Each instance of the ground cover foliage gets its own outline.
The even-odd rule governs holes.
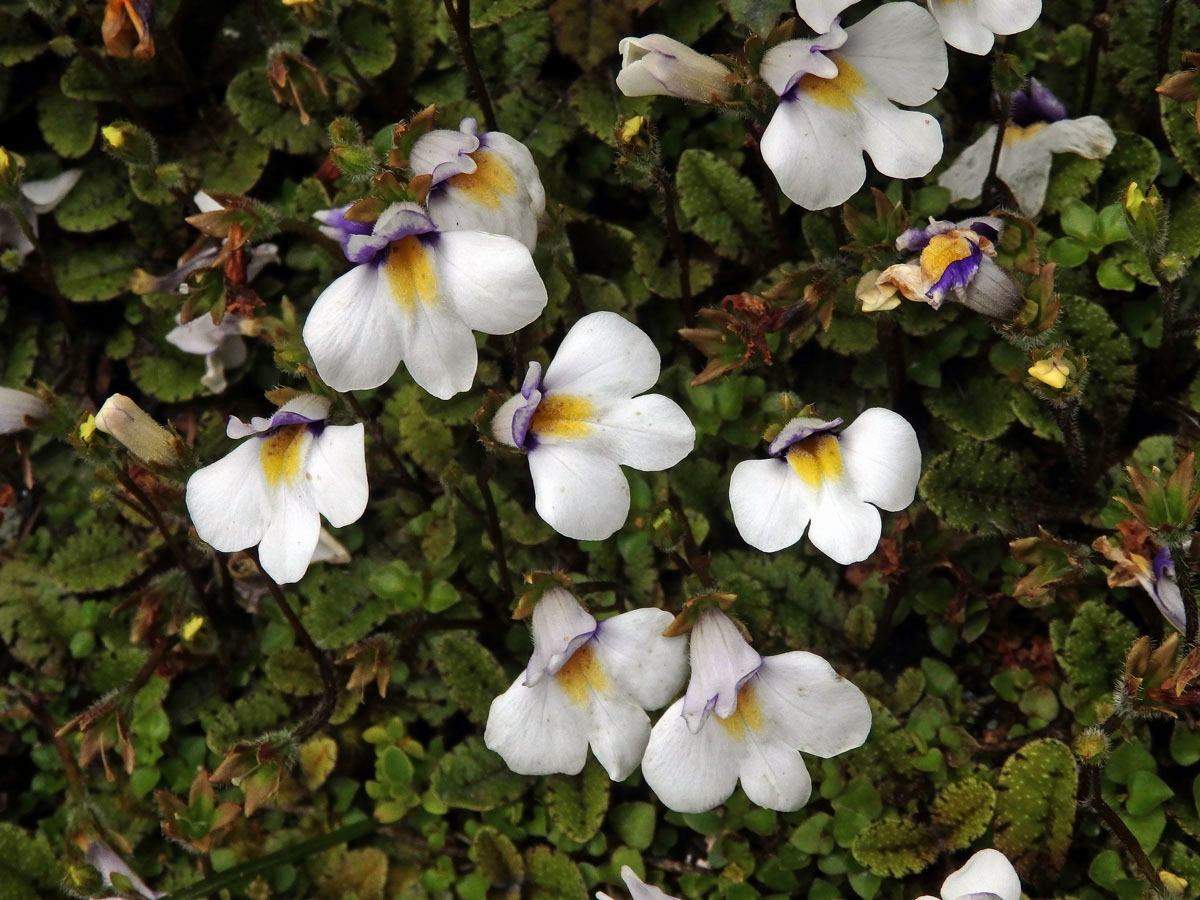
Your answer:
[[[972,850],[995,846],[1013,859],[1029,897],[1132,898],[1200,889],[1200,797],[1197,659],[1135,581],[1115,588],[1098,537],[1127,548],[1171,541],[1186,603],[1195,481],[1189,456],[1200,437],[1195,261],[1200,252],[1200,147],[1194,104],[1153,90],[1200,41],[1200,13],[1192,3],[1048,3],[1038,23],[983,57],[951,52],[948,84],[925,109],[942,122],[947,158],[929,177],[903,183],[874,174],[844,208],[807,212],[782,198],[757,153],[754,125],[735,113],[665,98],[625,98],[614,86],[620,38],[660,31],[706,52],[752,57],[792,7],[776,0],[474,0],[465,28],[494,111],[484,114],[447,6],[424,0],[130,3],[0,2],[0,111],[8,186],[82,169],[78,185],[39,223],[33,252],[6,251],[0,301],[0,385],[40,391],[50,410],[38,426],[0,439],[0,897],[112,896],[82,859],[88,842],[107,841],[151,888],[177,896],[582,900],[598,889],[619,894],[622,864],[679,898],[910,898],[932,893]],[[292,627],[245,554],[216,554],[191,535],[182,491],[189,472],[149,469],[87,421],[112,392],[128,394],[181,438],[194,468],[227,453],[226,417],[263,415],[265,391],[312,386],[300,328],[316,295],[349,266],[310,216],[356,199],[435,113],[440,127],[489,117],[532,150],[548,199],[534,258],[550,296],[544,314],[514,336],[480,338],[476,386],[446,402],[430,397],[402,369],[383,387],[334,400],[333,423],[366,419],[371,496],[365,517],[335,534],[351,560],[316,566],[285,592],[304,629]],[[713,812],[680,815],[661,806],[637,774],[613,785],[593,758],[579,775],[517,776],[481,740],[489,707],[529,658],[529,627],[511,618],[527,572],[565,572],[598,615],[725,592],[762,653],[812,649],[869,696],[874,726],[861,749],[809,764],[814,796],[796,813],[758,809],[740,791]],[[631,472],[628,523],[608,541],[573,541],[536,516],[526,460],[493,444],[487,418],[582,315],[607,309],[638,322],[664,357],[658,389],[678,401],[697,428],[696,450],[668,473]],[[936,177],[1032,74],[1076,115],[1102,115],[1118,138],[1106,160],[1058,155],[1037,221],[1010,215],[996,258],[1019,279],[1026,302],[1014,320],[998,324],[955,303],[863,313],[854,291],[863,272],[896,262],[895,237],[932,217],[956,220],[1005,204],[1001,194],[953,206]],[[883,540],[870,559],[845,568],[802,543],[773,555],[748,548],[733,526],[726,487],[734,464],[765,453],[762,434],[808,404],[828,419],[883,405],[914,423],[924,456],[917,502],[884,518]],[[221,395],[204,386],[204,361],[163,341],[177,319],[224,310],[252,315],[261,327]],[[191,274],[186,295],[158,280],[205,231],[230,243],[218,266]],[[250,282],[244,275],[251,246],[272,242],[279,256]],[[218,221],[197,216],[192,195],[203,188],[226,206]],[[1069,379],[1059,388],[1028,374],[1040,360],[1058,361]],[[1125,192],[1132,181],[1152,196],[1140,213]],[[130,29],[144,19],[153,48]]]

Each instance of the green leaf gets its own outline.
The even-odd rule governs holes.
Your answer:
[[[135,353],[129,360],[130,372],[139,389],[149,395],[168,402],[179,402],[197,396],[206,390],[200,381],[205,371],[203,356],[165,351],[161,353]]]
[[[897,878],[920,872],[929,866],[938,855],[937,836],[926,826],[907,818],[890,817],[869,824],[855,836],[852,846],[852,852],[855,860],[877,875]]]
[[[615,145],[616,141],[614,133],[619,117],[649,113],[651,98],[626,98],[616,87],[611,75],[605,72],[585,73],[573,83],[568,92],[568,102],[578,117],[580,124],[595,137],[611,145]]]
[[[594,757],[589,756],[587,763],[579,775],[553,775],[547,778],[543,799],[552,822],[570,839],[582,843],[587,842],[596,834],[604,820],[609,805],[610,781],[606,772]]]
[[[1083,393],[1083,406],[1102,423],[1122,422],[1133,398],[1136,373],[1132,346],[1127,335],[1120,329],[1103,306],[1082,297],[1062,295],[1061,342],[1088,355],[1088,380]]]
[[[6,16],[0,31],[0,66],[9,67],[33,60],[47,48],[47,42],[30,27],[24,19],[19,18],[14,21]]]
[[[258,181],[267,164],[270,150],[236,122],[230,122],[215,142],[205,144],[203,151],[196,156],[194,162],[199,170],[199,185],[203,190],[238,194],[250,191]]]
[[[51,847],[42,834],[32,836],[23,829],[12,823],[0,822],[0,888],[5,889],[4,900],[36,900],[53,895],[58,891],[63,875],[63,864],[60,852]]]
[[[524,861],[511,840],[505,835],[493,827],[483,825],[476,833],[472,841],[469,853],[471,860],[476,864],[478,871],[494,885],[505,888],[504,900],[516,900],[520,895],[520,886],[525,876],[525,866]]]
[[[1105,695],[1111,691],[1113,678],[1118,674],[1125,655],[1138,633],[1132,624],[1118,611],[1103,601],[1090,600],[1080,606],[1068,627],[1060,623],[1050,632],[1058,661],[1079,697],[1077,706]]]
[[[487,748],[478,736],[470,736],[438,761],[431,778],[431,788],[446,805],[478,811],[486,811],[516,799],[531,785],[532,779],[511,772],[500,756]]]
[[[1047,260],[1065,268],[1073,268],[1081,265],[1088,260],[1089,250],[1076,239],[1071,237],[1065,237],[1054,240],[1047,249]]]
[[[939,832],[947,850],[953,851],[965,849],[988,828],[991,822],[995,804],[996,792],[988,783],[976,778],[967,778],[943,788],[934,800],[932,811],[932,819]]]
[[[1056,154],[1054,158],[1052,171],[1043,207],[1045,212],[1052,213],[1061,211],[1069,201],[1078,199],[1090,193],[1103,168],[1102,160],[1085,158],[1071,154]]]
[[[1015,532],[1017,519],[1027,508],[1026,499],[1030,490],[1026,467],[1017,456],[991,444],[962,441],[952,449],[935,456],[927,465],[919,486],[921,496],[933,511],[951,527],[966,531],[989,533]]]
[[[1171,100],[1164,95],[1159,95],[1161,122],[1172,152],[1179,164],[1195,179],[1200,181],[1200,133],[1197,129],[1194,116],[1194,105]]]
[[[131,193],[123,171],[118,173],[115,163],[105,160],[87,166],[80,180],[54,211],[54,217],[59,226],[67,231],[88,233],[102,230],[129,219],[133,213]]]
[[[97,524],[68,537],[55,552],[50,563],[51,576],[66,591],[89,592],[113,588],[126,584],[145,569],[147,563],[131,544],[124,530],[108,524]]]
[[[587,889],[578,868],[572,860],[564,854],[545,846],[539,846],[526,851],[524,858],[526,870],[526,890],[522,896],[527,900],[587,900]]]
[[[545,6],[546,0],[475,0],[470,9],[470,24],[472,28],[480,28],[496,24],[531,9],[539,9]]]
[[[676,176],[679,203],[687,222],[687,229],[713,244],[718,253],[733,258],[741,256],[766,234],[765,210],[755,186],[724,159],[704,150],[688,149],[681,156]]]
[[[1126,131],[1115,131],[1117,140],[1113,150],[1104,161],[1104,169],[1099,188],[1099,196],[1110,198],[1122,197],[1130,182],[1137,183],[1144,191],[1156,179],[1160,169],[1159,151],[1149,139],[1139,134]]]
[[[764,36],[769,33],[782,15],[792,12],[793,7],[790,0],[721,0],[721,4],[735,22],[746,26],[752,32]]]
[[[1082,242],[1087,243],[1096,229],[1099,221],[1096,211],[1081,201],[1073,199],[1066,202],[1061,210],[1060,221],[1061,227],[1066,234]]]
[[[241,72],[232,79],[226,92],[226,103],[244,129],[261,144],[293,154],[313,153],[322,147],[324,132],[315,118],[306,125],[301,123],[299,112],[294,108],[277,104],[272,96],[265,73],[256,67]]]
[[[624,844],[638,850],[647,850],[653,842],[656,820],[656,810],[652,804],[644,802],[632,802],[619,805],[610,812],[609,819],[617,835]]]
[[[351,58],[358,73],[365,78],[376,77],[387,71],[396,60],[397,48],[385,23],[367,9],[355,7],[340,20],[339,27],[339,36],[343,43],[346,54]],[[350,77],[340,56],[333,57],[328,67],[334,73],[346,72],[343,77]]]
[[[1130,815],[1136,817],[1146,816],[1175,794],[1172,789],[1154,773],[1142,770],[1135,773],[1128,783],[1129,794],[1125,802],[1125,806]]]
[[[1015,418],[1010,401],[1013,387],[992,373],[986,373],[957,380],[954,385],[925,391],[923,395],[926,405],[934,415],[961,433],[980,441],[989,441],[1001,436],[1008,428]]]
[[[311,655],[301,648],[295,647],[273,653],[267,658],[264,670],[268,680],[274,688],[282,693],[300,696],[313,696],[321,693],[322,683],[316,664]]]
[[[509,686],[501,667],[491,652],[466,633],[452,633],[442,637],[435,645],[434,658],[438,671],[445,682],[451,700],[474,722],[481,725],[486,722],[492,700]]]
[[[1075,818],[1078,777],[1074,757],[1070,749],[1060,741],[1048,738],[1030,742],[1007,759],[998,780],[994,834],[994,845],[1013,862],[1022,880],[1045,888],[1052,884],[1065,861]]]
[[[49,89],[41,94],[38,103],[38,123],[46,142],[62,157],[71,159],[83,156],[92,148],[98,126],[96,105],[92,102],[69,98],[56,89]]]
[[[586,71],[606,61],[615,59],[620,38],[629,35],[632,18],[631,12],[623,0],[554,0],[549,9],[555,42],[560,52],[569,57]]]

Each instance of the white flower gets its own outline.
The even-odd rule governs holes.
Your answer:
[[[939,122],[926,112],[898,109],[892,101],[914,107],[932,99],[948,77],[946,50],[935,21],[926,10],[910,2],[887,2],[845,30],[834,21],[830,32],[812,40],[789,40],[766,51],[760,67],[760,75],[781,100],[762,138],[760,151],[786,196],[807,209],[820,209],[843,203],[861,187],[867,175],[862,152],[866,151],[878,171],[895,179],[925,176],[942,157],[942,137]]]
[[[1104,535],[1094,541],[1092,546],[1115,564],[1109,575],[1107,581],[1109,587],[1124,587],[1137,584],[1147,592],[1164,618],[1181,633],[1185,633],[1186,617],[1181,590],[1178,584],[1174,562],[1169,547],[1164,546],[1155,551],[1152,541],[1142,545],[1131,535],[1123,534],[1124,546],[1115,548]],[[1154,552],[1152,558],[1136,551]]]
[[[457,131],[442,129],[430,131],[415,142],[409,154],[409,164],[415,175],[431,175],[433,184],[426,201],[431,218],[440,231],[480,231],[507,235],[521,241],[531,252],[536,245],[539,219],[545,210],[545,196],[537,167],[529,150],[518,140],[501,132],[494,131],[478,135],[475,118],[463,118]]]
[[[811,781],[799,750],[827,758],[860,746],[869,734],[872,716],[866,697],[851,683],[838,676],[823,658],[801,650],[762,658],[750,648],[733,622],[715,607],[701,611],[691,633],[691,676],[686,695],[666,710],[652,730],[641,768],[647,784],[667,807],[678,812],[702,812],[721,804],[733,793],[739,779],[749,800],[761,806],[788,812],[803,807],[811,794]]]
[[[1032,80],[1029,92],[1019,92],[1013,97],[1012,122],[1005,131],[996,174],[1011,190],[1022,215],[1032,216],[1040,212],[1045,198],[1054,154],[1070,152],[1089,159],[1105,158],[1115,146],[1116,138],[1108,124],[1096,115],[1069,120],[1061,103],[1037,81]],[[952,201],[973,199],[981,195],[987,175],[996,138],[996,126],[992,125],[939,176],[938,184],[950,190]]]
[[[858,0],[796,0],[797,13],[806,24],[817,33],[822,34],[829,31],[844,9],[854,4]]]
[[[394,203],[383,212],[370,235],[354,234],[347,241],[348,259],[360,264],[334,281],[316,300],[302,332],[320,377],[338,392],[376,387],[389,379],[402,359],[416,383],[441,400],[470,388],[478,362],[473,330],[491,334],[508,334],[532,322],[546,306],[547,293],[527,248],[513,237],[474,231],[439,232],[425,211],[415,203]]]
[[[94,422],[96,429],[113,437],[141,461],[153,467],[173,468],[180,465],[184,458],[184,449],[179,438],[157,422],[127,395],[116,394],[109,396],[95,415]]]
[[[231,416],[226,433],[232,439],[250,438],[222,459],[193,473],[187,484],[186,503],[200,538],[221,552],[233,552],[259,544],[259,558],[264,570],[278,583],[296,582],[304,575],[318,543],[321,514],[336,528],[355,522],[365,510],[368,492],[362,423],[335,427],[325,424],[329,400],[309,393],[287,402],[270,419],[254,417],[248,425]]]
[[[49,411],[46,403],[36,396],[25,391],[0,386],[0,435],[12,433],[28,427],[27,419],[44,419]]]
[[[205,356],[206,371],[200,382],[214,394],[222,393],[226,389],[225,369],[239,366],[246,360],[247,350],[245,342],[241,336],[244,317],[226,314],[220,323],[214,323],[210,314],[203,314],[188,322],[180,324],[166,335],[167,341],[186,353]],[[181,318],[178,314],[175,321],[180,322]]]
[[[899,512],[912,503],[920,472],[921,454],[913,428],[899,415],[884,408],[870,408],[839,434],[832,433],[844,420],[825,421],[803,417],[791,420],[769,446],[770,459],[742,461],[734,470],[728,490],[735,524],[744,541],[762,551],[774,553],[799,541],[807,528],[813,546],[843,566],[866,559],[875,550],[881,531],[880,509]]]
[[[704,103],[719,103],[730,96],[732,86],[728,80],[729,70],[716,59],[696,52],[685,44],[661,34],[650,34],[639,38],[627,37],[620,41],[619,51],[622,55],[621,69],[616,80],[617,87],[628,97],[663,95]]]
[[[22,210],[34,234],[38,235],[38,216],[51,211],[61,202],[80,179],[83,170],[74,169],[63,172],[53,178],[23,183],[19,190]],[[35,248],[22,230],[15,215],[7,209],[0,207],[0,248],[14,248],[21,262]]]
[[[995,35],[1008,35],[1026,31],[1037,21],[1042,9],[1042,0],[927,0],[928,6],[939,26],[946,43],[967,53],[982,55],[989,53],[993,47]]]
[[[619,466],[625,465],[643,471],[659,471],[675,465],[693,449],[696,433],[686,414],[672,399],[656,394],[637,395],[652,388],[659,378],[660,356],[649,337],[639,328],[613,312],[596,312],[582,318],[569,330],[543,377],[539,363],[531,363],[520,393],[500,407],[491,425],[498,442],[527,451],[535,493],[535,506],[540,516],[562,535],[581,540],[605,540],[625,523],[630,503],[629,485]]]
[[[978,216],[956,223],[931,219],[927,228],[909,228],[896,239],[896,249],[920,253],[915,261],[896,264],[877,274],[874,284],[877,292],[898,291],[909,300],[927,303],[937,310],[947,298],[996,319],[1010,319],[1020,308],[1023,302],[1022,292],[1014,280],[994,262],[995,248],[1004,227],[1003,221],[997,217]],[[864,291],[864,311],[871,295]]]
[[[149,900],[154,900],[167,895],[149,888],[107,844],[102,841],[89,841],[85,855],[85,861],[100,873],[103,887],[116,890],[111,879],[115,873],[128,880],[130,886],[138,893]],[[110,897],[105,900],[121,900],[117,897]]]
[[[1019,876],[1010,861],[999,850],[985,849],[977,852],[958,870],[950,874],[943,883],[940,892],[941,900],[1021,900],[1021,886]],[[938,900],[925,894],[920,900]]]
[[[663,707],[682,686],[686,670],[686,640],[661,636],[674,617],[663,609],[643,608],[597,622],[567,590],[556,586],[548,588],[534,608],[532,619],[534,651],[523,675],[491,703],[484,739],[486,746],[501,755],[510,769],[521,774],[577,773],[584,767],[589,746],[612,780],[623,781],[638,766],[650,734],[650,722],[645,710]]]
[[[620,869],[621,876],[630,894],[632,900],[678,900],[655,886],[647,884],[639,877],[630,866],[626,865]],[[614,900],[610,896],[601,891],[595,893],[596,900]]]

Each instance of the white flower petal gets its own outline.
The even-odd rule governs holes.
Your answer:
[[[321,378],[335,390],[346,391],[378,387],[392,375],[403,356],[406,340],[403,317],[377,265],[366,264],[357,266],[334,281],[319,296],[309,313],[303,329],[303,338]]]
[[[538,169],[530,151],[522,142],[503,132],[487,132],[481,138],[481,145],[491,151],[495,152],[505,160],[524,186],[529,196],[530,207],[535,219],[543,214],[545,209],[545,194]]]
[[[180,324],[165,335],[165,340],[184,352],[199,355],[205,355],[215,352],[229,335],[236,334],[236,323],[228,321],[234,317],[226,316],[219,325],[214,323],[210,314],[204,313],[184,324]]]
[[[271,493],[270,521],[259,545],[259,559],[264,571],[280,584],[292,583],[300,580],[306,572],[317,545],[320,529],[320,516],[302,484],[290,485],[281,482]]]
[[[938,176],[938,184],[950,191],[952,202],[975,199],[981,196],[989,167],[996,134],[996,125],[991,125],[965,150],[961,153],[947,169]],[[1047,160],[1047,173],[1049,164]]]
[[[509,334],[527,325],[539,316],[547,304],[547,292],[527,248],[514,238],[505,235],[466,231],[441,233],[432,245],[435,255],[440,290],[470,329],[490,334]]]
[[[1110,154],[1116,142],[1116,137],[1110,126],[1100,117],[1092,115],[1074,119],[1066,119],[1049,123],[1033,137],[1034,141],[1053,153],[1062,153],[1069,152],[1088,159],[1104,158]]]
[[[687,726],[692,733],[700,732],[708,719],[710,710],[723,720],[733,714],[738,704],[740,690],[759,668],[763,659],[751,648],[736,625],[721,611],[711,608],[700,613],[692,629],[690,639],[690,661],[691,673],[681,712]]]
[[[650,394],[627,400],[621,399],[600,405],[593,419],[589,419],[587,433],[580,437],[546,438],[542,444],[569,442],[621,464],[643,471],[660,471],[675,465],[690,453],[695,443],[695,430],[687,415],[677,403],[662,395]]]
[[[119,874],[126,878],[135,891],[147,898],[154,900],[167,895],[150,889],[140,877],[130,869],[120,857],[104,841],[89,841],[85,855],[85,861],[99,871],[105,887],[112,888],[112,874]]]
[[[736,466],[730,480],[729,497],[735,525],[744,541],[762,552],[774,552],[793,545],[801,539],[808,526],[816,496],[795,473],[786,461],[779,459],[745,460]]]
[[[404,362],[414,381],[433,396],[444,400],[471,388],[478,365],[478,355],[475,340],[470,327],[466,325],[449,304],[443,301],[430,304],[419,302],[411,309],[404,351]]]
[[[276,422],[276,417],[284,418],[280,414],[294,413],[313,421],[323,420],[327,417],[332,401],[327,397],[310,393],[302,393],[280,406],[271,422]]]
[[[681,713],[684,700],[678,700],[667,709],[653,727],[642,763],[642,774],[647,784],[666,807],[679,812],[702,812],[713,808],[726,800],[733,792],[736,786],[744,748],[733,740],[718,722],[711,721],[695,735],[690,732]]]
[[[260,542],[267,530],[272,510],[260,459],[260,442],[254,438],[238,446],[223,458],[198,470],[189,478],[186,488],[186,504],[199,538],[221,552],[232,552],[245,549]]]
[[[38,419],[48,416],[48,407],[39,397],[21,390],[0,387],[0,434],[7,434],[26,428],[26,417]]]
[[[449,177],[456,173],[468,173],[476,171],[475,161],[468,155],[479,149],[479,139],[473,134],[451,129],[435,129],[421,136],[412,146],[409,152],[408,162],[415,175],[433,175],[440,165],[447,168],[435,173],[442,178]]]
[[[874,91],[865,91],[853,98],[859,115],[861,145],[878,171],[892,178],[917,178],[929,173],[942,157],[943,143],[940,125],[931,114],[914,110],[901,110]],[[895,3],[889,5],[904,6],[912,3]]]
[[[523,190],[516,191],[495,204],[481,204],[471,199],[472,195],[448,182],[429,196],[428,203],[431,217],[443,236],[453,233],[494,233],[488,236],[507,236],[517,240],[532,252],[536,244],[538,226],[536,218],[530,209],[527,193]]]
[[[628,482],[617,463],[573,445],[538,446],[527,455],[535,491],[535,507],[539,515],[559,533],[576,540],[603,540],[615,533],[624,523],[629,513],[630,497]]]
[[[1006,136],[996,173],[1012,191],[1023,214],[1029,216],[1036,215],[1041,210],[1048,184],[1054,153],[1070,152],[1091,159],[1106,157],[1115,145],[1115,135],[1104,120],[1096,116],[1088,116],[1075,120],[1064,120],[1022,129],[1012,129]]]
[[[1032,27],[1040,16],[1042,9],[1042,0],[974,0],[981,23],[996,34],[1005,35],[1020,33]]]
[[[946,878],[941,888],[941,894],[944,900],[954,900],[965,895],[984,893],[994,894],[1003,900],[1020,900],[1021,894],[1020,879],[1011,862],[1000,852],[994,849],[983,849],[974,854],[964,866]]]
[[[365,457],[363,423],[347,426],[327,426],[312,441],[304,467],[304,478],[310,497],[316,508],[334,527],[343,527],[357,521],[365,510],[368,498],[368,484]]]
[[[990,52],[993,46],[995,32],[984,25],[981,21],[977,2],[963,2],[963,0],[928,0],[930,11],[936,20],[946,43],[964,52],[979,55],[984,55]]]
[[[744,738],[747,744],[739,774],[742,787],[750,801],[764,808],[787,812],[799,809],[807,803],[811,794],[812,782],[800,752],[783,743],[756,734],[748,729]]]
[[[673,622],[673,616],[665,610],[646,607],[615,616],[600,623],[590,646],[608,677],[624,695],[644,709],[653,710],[666,705],[683,687],[688,671],[688,641],[685,636],[665,637],[661,633]]]
[[[728,71],[719,61],[699,53],[681,42],[661,34],[651,34],[639,38],[626,37],[619,43],[619,51],[622,55],[622,67],[616,79],[617,88],[629,97],[661,95],[702,102],[710,102],[713,97],[722,98],[729,94],[729,85],[726,81]]]
[[[504,445],[515,448],[517,446],[514,439],[512,426],[515,413],[530,401],[518,393],[514,395],[498,408],[490,427],[493,438]]]
[[[573,325],[559,347],[543,378],[543,392],[629,398],[648,390],[657,382],[661,364],[660,355],[648,335],[635,325],[616,313],[601,311],[584,316]]]
[[[844,470],[849,479],[853,493],[859,498],[889,511],[898,511],[906,508],[912,503],[920,474],[921,454],[915,432],[909,423],[895,412],[878,407],[866,410],[838,436]]]
[[[866,696],[854,684],[839,676],[824,658],[805,651],[791,652],[765,657],[753,683],[754,696],[765,714],[774,724],[776,736],[789,746],[825,758],[829,758],[862,745],[871,729],[872,715]]]
[[[819,40],[796,39],[783,42],[769,49],[763,56],[759,69],[759,75],[781,98],[807,73],[823,78],[834,78],[838,73],[838,66],[820,50],[834,49]]]
[[[651,731],[650,720],[642,708],[623,698],[600,692],[593,691],[590,696],[589,713],[590,720],[589,741],[592,751],[613,781],[623,781],[637,768],[642,759]]]
[[[656,886],[648,884],[641,880],[630,866],[626,865],[621,868],[621,876],[633,900],[678,900],[668,895]]]
[[[526,687],[519,676],[506,692],[492,700],[485,729],[484,740],[486,746],[501,756],[512,771],[522,775],[576,774],[582,770],[587,759],[589,722],[586,710],[570,701],[553,678],[545,679],[534,687]]]
[[[858,0],[796,0],[797,13],[809,27],[819,34],[829,31],[832,24],[844,9]]]
[[[760,143],[761,153],[784,194],[795,203],[807,209],[822,209],[843,203],[861,187],[866,177],[866,168],[862,156],[862,144],[857,116],[853,110],[837,109],[814,100],[801,90],[795,98],[781,102],[770,120]]]
[[[597,627],[596,621],[573,595],[563,588],[555,586],[547,589],[535,605],[532,617],[532,635],[534,651],[526,668],[524,685],[533,687],[546,676],[557,673],[577,649],[591,638]]]
[[[816,548],[836,562],[847,565],[864,560],[876,549],[881,532],[881,521],[879,512],[874,506],[859,499],[851,493],[846,484],[827,481],[822,484],[809,529],[809,539]]]
[[[894,101],[911,106],[927,103],[945,83],[948,73],[947,53],[937,21],[924,9],[913,2],[883,3],[854,25],[846,29],[848,39],[835,56],[840,68],[843,57],[874,90]]]
[[[193,201],[201,213],[206,213],[222,211],[224,207],[214,199],[206,191],[200,191],[193,195]]]
[[[23,183],[20,192],[31,205],[34,213],[43,214],[54,209],[66,196],[79,180],[82,174],[81,169],[71,169],[49,179]]]

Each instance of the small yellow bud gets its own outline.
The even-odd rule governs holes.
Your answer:
[[[97,424],[94,416],[89,414],[86,420],[80,425],[79,432],[81,438],[85,444],[90,444],[93,436],[97,428]]]
[[[1075,753],[1082,762],[1087,763],[1097,762],[1107,753],[1110,743],[1109,739],[1100,728],[1088,728],[1076,739],[1075,748]]]
[[[1132,216],[1136,218],[1137,214],[1146,198],[1143,192],[1136,182],[1131,182],[1128,186],[1124,199],[1124,208]]]
[[[126,140],[126,133],[121,129],[112,125],[108,125],[101,129],[102,135],[109,145],[115,148],[119,148],[123,146]]]
[[[1030,376],[1054,389],[1060,390],[1065,387],[1070,373],[1070,366],[1060,360],[1045,358],[1034,363],[1027,371]]]
[[[645,118],[639,115],[629,118],[624,124],[620,133],[620,138],[622,142],[628,143],[634,140],[641,131],[645,124]]]
[[[870,270],[861,277],[855,288],[855,296],[862,304],[862,312],[869,313],[892,310],[900,305],[901,298],[896,287],[891,284],[878,285],[877,280],[881,273],[877,270]]]
[[[96,429],[110,435],[122,444],[135,456],[147,463],[155,466],[172,467],[179,465],[182,459],[182,448],[177,437],[157,423],[133,401],[125,395],[115,394],[107,399],[94,419]]]
[[[1166,870],[1159,870],[1158,875],[1164,887],[1173,894],[1182,896],[1187,889],[1189,884],[1188,880]]]
[[[186,642],[191,641],[205,624],[205,617],[197,615],[188,620],[180,629],[180,636]]]

